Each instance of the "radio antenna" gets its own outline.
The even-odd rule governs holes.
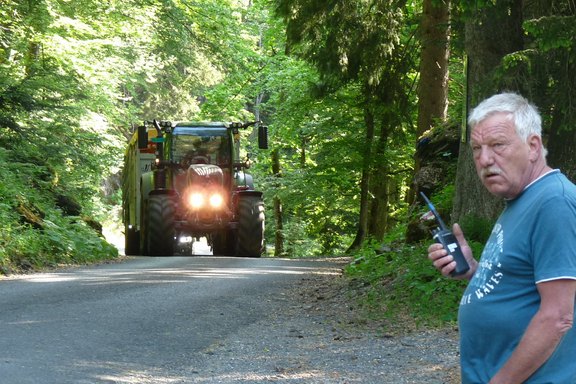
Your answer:
[[[447,229],[447,227],[437,211],[432,203],[428,198],[423,192],[420,192],[420,194],[428,206],[435,217],[437,221],[440,226],[440,229],[445,230]]]

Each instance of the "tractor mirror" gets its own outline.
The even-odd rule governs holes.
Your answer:
[[[148,135],[147,130],[145,126],[139,126],[138,129],[137,133],[138,137],[138,148],[141,149],[146,149],[148,146]]]
[[[259,126],[258,129],[258,145],[260,149],[268,149],[268,127],[266,126]]]

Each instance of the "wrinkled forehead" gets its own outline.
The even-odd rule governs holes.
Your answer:
[[[472,131],[470,135],[470,145],[472,146],[504,141],[507,142],[513,141],[520,138],[513,122],[508,116],[495,116],[495,115],[490,118],[485,119],[477,124]]]
[[[511,123],[513,127],[515,124],[514,116],[511,112],[495,111],[490,113],[489,113],[484,116],[470,125],[471,130],[474,131],[476,127],[484,125],[488,121],[499,121]]]

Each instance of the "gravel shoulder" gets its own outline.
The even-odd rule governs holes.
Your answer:
[[[269,316],[243,329],[233,340],[224,339],[209,348],[186,376],[193,379],[194,383],[259,383],[272,382],[295,383],[405,383],[452,384],[459,383],[458,335],[453,326],[440,329],[416,329],[408,322],[400,320],[371,320],[359,312],[354,301],[354,289],[342,274],[328,275],[307,274],[302,277],[299,285],[293,287],[281,295],[272,297],[263,296],[270,304]],[[346,259],[337,259],[339,263],[345,264]]]

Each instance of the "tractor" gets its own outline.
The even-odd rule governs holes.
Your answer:
[[[257,126],[259,148],[266,149],[268,145],[267,128],[258,122],[238,123],[227,123],[173,122],[152,120],[146,121],[136,129],[126,149],[123,178],[123,220],[125,228],[125,255],[167,256],[192,252],[193,242],[205,238],[214,255],[259,257],[265,252],[264,237],[264,205],[262,192],[255,190],[252,176],[246,172],[251,159],[240,160],[240,129]]]

